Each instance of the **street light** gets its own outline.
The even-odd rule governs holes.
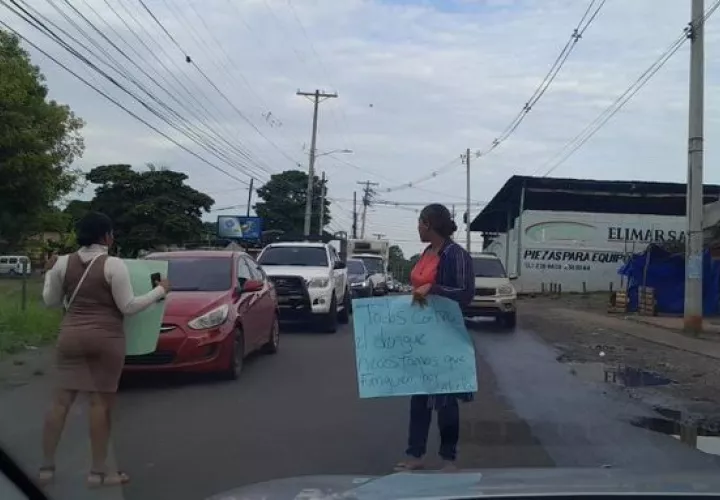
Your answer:
[[[327,152],[321,153],[316,153],[315,156],[316,158],[322,156],[329,155],[337,153],[348,154],[352,154],[354,150],[346,149],[335,149],[337,150],[332,150]]]

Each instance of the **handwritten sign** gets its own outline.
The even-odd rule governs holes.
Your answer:
[[[412,304],[410,295],[357,299],[353,300],[355,342],[357,372],[360,398],[366,398],[423,394],[440,394],[478,391],[474,346],[465,326],[464,320],[458,304],[444,297],[430,296],[426,307]]]
[[[165,301],[160,301],[150,306],[142,312],[124,318],[124,328],[126,340],[126,355],[139,355],[151,353],[156,349],[165,308]],[[132,287],[135,297],[149,292],[152,288],[151,277],[152,273],[160,273],[163,277],[167,277],[168,267],[167,261],[153,260],[143,260],[123,259],[128,268]]]

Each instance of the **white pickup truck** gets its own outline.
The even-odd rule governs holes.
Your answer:
[[[338,253],[332,245],[320,242],[280,242],[267,245],[261,252],[257,259],[263,270],[274,284],[278,301],[280,320],[284,322],[318,322],[323,331],[333,333],[337,331],[338,323],[348,324],[351,302],[346,264],[340,260]]]
[[[350,258],[362,260],[369,273],[369,279],[372,284],[373,295],[384,295],[388,293],[388,274],[387,270],[388,264],[390,243],[388,240],[356,239],[349,239],[347,253]]]

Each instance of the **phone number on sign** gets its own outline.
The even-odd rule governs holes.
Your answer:
[[[553,270],[576,271],[589,271],[591,267],[590,265],[576,264],[550,264],[534,262],[525,262],[523,266],[527,269],[546,270]]]

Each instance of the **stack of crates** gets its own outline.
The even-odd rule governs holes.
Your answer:
[[[608,310],[609,313],[626,313],[628,306],[628,296],[626,290],[621,290],[616,292],[611,292],[609,305]]]
[[[645,316],[657,316],[657,305],[654,292],[654,288],[650,287],[638,287],[638,314]]]

